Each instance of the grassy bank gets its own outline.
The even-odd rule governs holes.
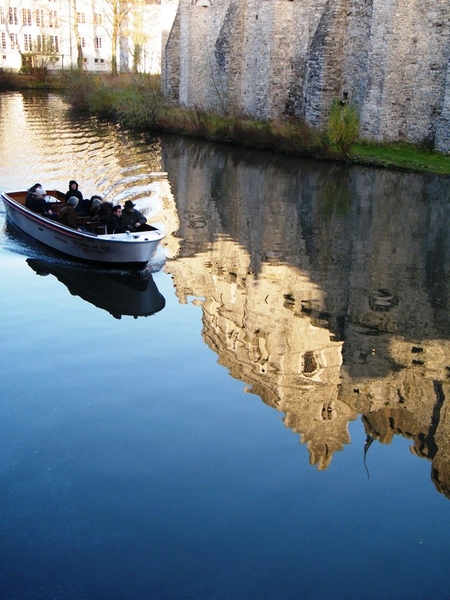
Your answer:
[[[160,91],[160,77],[145,75],[122,75],[115,77],[70,71],[51,78],[46,82],[47,89],[59,89],[75,110],[84,111],[102,118],[116,121],[126,128],[144,131],[165,131],[253,149],[269,150],[294,156],[339,161],[376,167],[450,175],[450,156],[405,143],[385,144],[368,143],[356,139],[355,115],[350,111],[343,113],[336,104],[326,129],[322,133],[310,128],[297,119],[260,122],[237,116],[226,116],[200,110],[189,110],[167,105]],[[27,87],[43,89],[42,83],[21,75],[12,80],[11,89],[20,89],[21,84]],[[0,89],[6,89],[4,84],[0,76]]]
[[[444,175],[450,175],[450,157],[441,153],[418,148],[413,145],[401,143],[379,145],[359,142],[352,145],[351,160],[355,163],[365,165],[413,171],[425,172]]]

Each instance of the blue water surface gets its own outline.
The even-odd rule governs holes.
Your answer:
[[[410,453],[411,441],[396,435],[390,444],[373,444],[363,462],[366,434],[360,418],[349,422],[350,443],[334,455],[330,467],[321,471],[309,464],[309,454],[299,435],[284,425],[284,415],[247,390],[246,383],[232,377],[202,336],[202,299],[191,297],[185,305],[178,300],[170,268],[157,268],[151,275],[166,305],[150,316],[115,316],[74,294],[52,274],[38,275],[26,261],[30,256],[59,261],[6,227],[3,209],[1,213],[0,268],[0,418],[2,433],[0,437],[0,597],[6,600],[233,600],[424,599],[444,600],[450,598],[450,503],[431,483],[430,462]],[[0,175],[10,183],[12,166],[0,168]],[[67,122],[67,137],[73,125]]]

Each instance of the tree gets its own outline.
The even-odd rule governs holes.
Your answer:
[[[70,0],[69,6],[72,19],[72,23],[70,23],[70,27],[73,27],[73,30],[76,43],[77,51],[77,66],[78,70],[82,70],[83,66],[83,53],[81,39],[78,26],[77,5],[77,0]]]
[[[45,84],[47,79],[48,68],[49,64],[57,62],[59,59],[59,49],[56,42],[57,38],[51,35],[39,34],[33,46],[32,51],[27,53],[21,53],[22,57],[22,62],[29,65],[32,73],[39,82]]]
[[[129,14],[133,7],[137,4],[137,0],[133,0],[129,1],[125,0],[104,0],[105,6],[105,10],[104,12],[106,20],[110,23],[111,41],[111,74],[116,76],[118,71],[117,62],[118,49],[127,24]]]
[[[132,13],[133,19],[133,25],[131,35],[133,46],[133,66],[132,68],[134,73],[138,72],[142,62],[143,53],[143,49],[148,39],[148,35],[144,33],[143,22],[143,17],[145,5],[145,0],[136,0]]]

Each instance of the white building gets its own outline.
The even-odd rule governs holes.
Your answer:
[[[0,0],[0,69],[18,70],[31,66],[45,66],[50,69],[64,70],[77,67],[79,61],[88,71],[111,72],[112,45],[114,22],[120,26],[117,37],[116,58],[117,70],[121,72],[135,71],[153,73],[161,73],[162,41],[166,39],[176,13],[179,0],[44,0]]]

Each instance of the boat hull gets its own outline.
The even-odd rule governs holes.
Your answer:
[[[5,206],[7,216],[10,221],[21,230],[36,240],[53,249],[73,258],[93,263],[114,266],[142,266],[148,263],[157,246],[164,237],[164,233],[156,228],[150,231],[127,233],[97,235],[89,232],[72,229],[58,222],[34,213],[5,193],[1,193],[1,197]]]

